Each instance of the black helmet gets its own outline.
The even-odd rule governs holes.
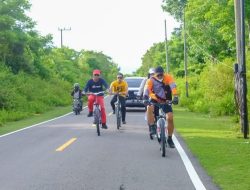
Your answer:
[[[163,74],[164,73],[164,69],[160,66],[159,66],[155,69],[155,73],[162,73]]]
[[[74,89],[78,90],[80,87],[79,83],[75,83],[74,85]]]

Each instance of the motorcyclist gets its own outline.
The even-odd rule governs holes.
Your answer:
[[[82,110],[83,101],[82,100],[82,91],[81,91],[79,83],[75,83],[73,89],[71,93],[71,96],[75,99],[79,99],[81,110]]]

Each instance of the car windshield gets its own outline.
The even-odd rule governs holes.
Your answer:
[[[143,79],[139,78],[138,79],[136,78],[132,79],[125,79],[128,84],[128,87],[133,88],[139,88],[141,83]]]

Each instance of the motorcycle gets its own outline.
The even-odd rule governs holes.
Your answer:
[[[75,114],[76,115],[80,114],[81,110],[82,112],[82,108],[80,100],[81,99],[75,98],[73,100],[73,111]]]

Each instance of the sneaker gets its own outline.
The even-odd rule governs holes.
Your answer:
[[[107,125],[104,123],[102,123],[102,128],[104,129],[108,129]]]
[[[89,112],[87,116],[88,117],[92,117],[93,116],[93,112]]]
[[[113,114],[115,114],[115,111],[113,109]]]
[[[122,121],[123,124],[126,124],[126,121]]]
[[[151,135],[155,135],[156,133],[156,126],[155,125],[151,125],[150,128],[150,133]]]
[[[167,142],[170,148],[175,148],[175,145],[172,139],[172,137],[168,137]]]

